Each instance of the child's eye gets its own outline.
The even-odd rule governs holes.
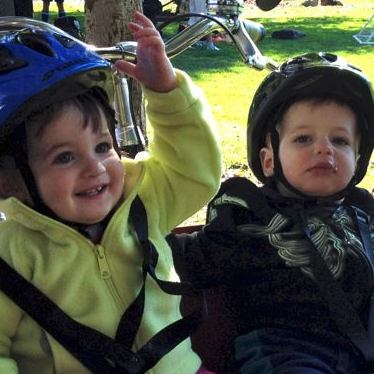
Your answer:
[[[338,137],[333,139],[333,143],[334,143],[338,145],[344,146],[345,145],[350,145],[350,143],[347,139],[340,137]]]
[[[294,142],[299,143],[306,143],[310,141],[311,139],[312,138],[308,135],[299,135],[301,136],[297,136],[294,140]]]
[[[54,159],[54,163],[59,164],[66,164],[72,161],[73,159],[73,157],[71,153],[69,152],[64,152],[60,154]]]
[[[113,147],[107,142],[103,142],[101,143],[100,143],[95,147],[95,151],[98,153],[106,153]]]

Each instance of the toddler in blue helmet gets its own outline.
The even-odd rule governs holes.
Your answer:
[[[374,145],[374,108],[371,84],[362,72],[335,55],[327,53],[310,53],[289,60],[267,76],[255,93],[249,115],[248,128],[248,160],[254,174],[262,184],[258,186],[244,178],[232,178],[223,183],[219,192],[208,207],[208,223],[201,232],[178,236],[172,235],[168,238],[174,250],[175,266],[183,278],[201,288],[224,285],[221,290],[230,329],[225,331],[222,315],[218,314],[220,332],[225,334],[227,344],[221,347],[223,353],[231,350],[232,366],[224,369],[229,372],[237,371],[243,374],[354,374],[368,373],[374,366],[374,308],[371,304],[373,288],[373,250],[374,200],[369,192],[356,186],[365,175]]]
[[[194,85],[186,74],[173,68],[166,56],[162,39],[150,20],[136,12],[135,22],[129,24],[137,44],[137,63],[117,61],[116,68],[142,84],[147,102],[147,112],[154,131],[148,152],[142,152],[133,159],[119,156],[114,135],[115,116],[111,104],[113,97],[113,66],[82,44],[62,34],[23,28],[18,33],[12,26],[7,34],[3,23],[0,39],[2,55],[2,69],[0,73],[0,196],[0,210],[5,213],[7,219],[0,224],[0,258],[46,295],[71,318],[111,338],[115,338],[117,328],[125,311],[139,295],[144,282],[144,311],[134,341],[128,341],[130,349],[136,352],[157,333],[180,318],[179,305],[180,297],[164,293],[150,276],[143,282],[143,254],[136,228],[138,216],[130,214],[135,199],[139,197],[146,211],[148,236],[158,254],[156,273],[161,280],[178,281],[173,265],[171,252],[164,238],[168,232],[208,202],[218,189],[221,172],[220,152],[211,113],[200,89]],[[10,374],[93,373],[0,290],[0,372]],[[186,338],[151,368],[148,373],[193,374],[200,370],[201,362]],[[107,372],[119,372],[115,360],[106,356]],[[89,349],[93,343],[86,340],[83,344]],[[77,332],[76,341],[81,343],[81,337]]]

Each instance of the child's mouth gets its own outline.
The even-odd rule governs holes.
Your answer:
[[[91,197],[99,195],[105,191],[107,187],[106,185],[102,185],[104,186],[97,187],[83,192],[77,193],[78,196],[89,197]]]
[[[325,162],[321,162],[314,165],[309,170],[313,172],[333,172],[335,169],[333,164]]]

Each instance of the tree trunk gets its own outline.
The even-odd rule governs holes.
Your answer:
[[[129,41],[133,40],[132,36],[128,29],[127,24],[132,21],[135,11],[142,11],[142,0],[85,0],[85,15],[86,37],[86,42],[99,47],[113,46],[117,43],[123,41]],[[132,95],[134,106],[135,121],[141,129],[144,135],[146,128],[146,121],[144,105],[144,97],[140,86],[134,81]]]
[[[14,16],[15,14],[14,4],[13,0],[0,0],[0,16]]]
[[[17,16],[21,16],[31,18],[33,18],[33,4],[32,0],[14,0],[15,14]]]

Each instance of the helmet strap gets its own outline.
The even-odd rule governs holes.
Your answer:
[[[34,209],[43,214],[55,219],[57,217],[51,209],[47,207],[41,198],[37,187],[35,179],[29,165],[27,151],[25,147],[26,143],[26,133],[25,126],[23,123],[17,130],[17,135],[13,137],[12,141],[14,150],[13,155],[16,166],[19,170],[24,181],[26,185],[27,190],[32,200]]]

